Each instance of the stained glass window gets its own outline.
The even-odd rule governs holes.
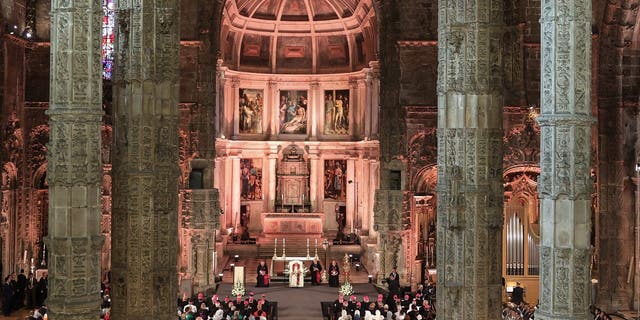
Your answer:
[[[109,80],[112,78],[114,49],[114,42],[115,38],[114,34],[115,12],[115,7],[114,0],[103,0],[103,9],[104,13],[102,31],[102,48],[103,70],[103,78]]]

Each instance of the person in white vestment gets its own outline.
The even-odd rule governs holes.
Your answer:
[[[304,277],[305,273],[304,268],[304,264],[300,261],[295,260],[297,261],[291,261],[289,265],[289,287],[304,287]]]

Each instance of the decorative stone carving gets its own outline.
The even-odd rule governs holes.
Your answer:
[[[438,298],[438,318],[441,314],[446,319],[500,319],[501,271],[500,262],[502,256],[499,237],[502,224],[502,137],[502,121],[503,93],[501,57],[503,33],[502,3],[481,0],[469,3],[462,7],[457,2],[445,0],[438,3],[440,17],[448,17],[439,20],[438,113],[438,171],[437,192],[438,200],[437,229],[438,293],[443,299]]]
[[[542,299],[536,317],[544,320],[559,319],[584,319],[588,317],[590,276],[588,271],[591,251],[590,235],[591,223],[591,126],[593,121],[590,102],[591,64],[591,2],[583,0],[568,1],[550,1],[542,3],[541,21],[542,35],[542,81],[541,114],[538,118],[542,133],[539,188],[541,203],[541,257],[542,265],[540,277]]]
[[[101,135],[100,131],[102,118],[101,99],[102,95],[100,49],[98,42],[100,36],[103,13],[100,3],[93,1],[76,1],[72,2],[52,2],[51,14],[52,28],[52,43],[57,43],[51,50],[51,70],[50,107],[47,113],[50,117],[50,139],[47,157],[48,166],[47,176],[50,200],[49,232],[45,242],[49,247],[49,294],[47,301],[50,317],[57,319],[99,319],[100,311],[95,306],[100,304],[101,254],[103,238],[98,227],[90,225],[101,220],[100,192],[102,175],[101,154]],[[42,125],[32,131],[31,166],[37,168],[43,163],[48,130]],[[75,34],[82,34],[86,37],[71,37]]]
[[[114,127],[116,139],[113,173],[114,177],[112,227],[112,275],[114,284],[112,317],[125,319],[151,317],[158,319],[173,319],[175,298],[172,293],[177,292],[178,222],[177,216],[178,202],[179,161],[178,64],[179,39],[177,26],[178,12],[178,1],[154,1],[142,7],[129,2],[118,2],[118,62],[124,61],[126,68],[119,65],[120,73],[114,73],[114,110],[115,116]],[[149,18],[157,24],[141,23]],[[153,300],[150,309],[148,300]]]

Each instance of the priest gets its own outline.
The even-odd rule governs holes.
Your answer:
[[[311,274],[311,284],[314,285],[319,285],[321,282],[321,276],[322,266],[317,258],[315,258],[311,264],[309,269]]]
[[[269,285],[269,280],[268,269],[264,260],[260,260],[260,261],[257,267],[257,287],[268,287]]]

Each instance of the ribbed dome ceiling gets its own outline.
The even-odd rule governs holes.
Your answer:
[[[369,61],[374,60],[377,46],[377,29],[374,9],[370,0],[227,0],[225,5],[221,43],[223,47],[225,65],[233,69],[264,73],[326,73],[355,71],[367,66]]]
[[[361,1],[359,0],[235,0],[236,7],[241,15],[249,18],[280,21],[311,21],[332,20],[349,17],[353,15]]]

